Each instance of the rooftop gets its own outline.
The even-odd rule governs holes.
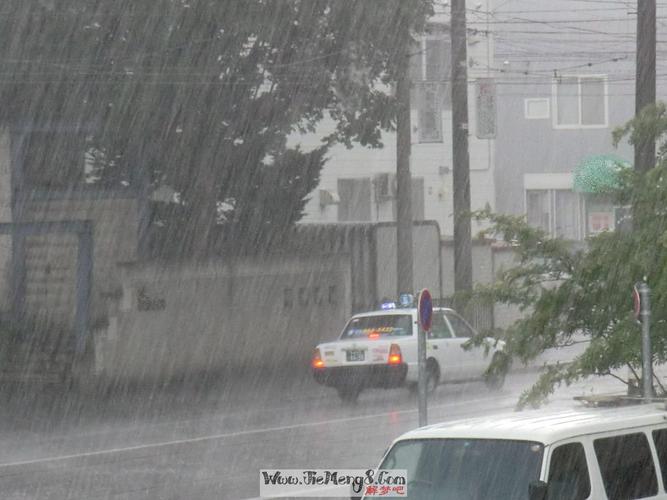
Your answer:
[[[576,408],[566,411],[534,410],[487,416],[432,425],[411,431],[398,438],[399,440],[406,439],[460,438],[477,439],[501,439],[535,441],[546,445],[578,436],[634,428],[651,425],[667,424],[667,413],[663,405],[648,404],[618,408]]]
[[[396,306],[395,308],[382,309],[358,313],[352,316],[354,318],[358,317],[377,316],[395,315],[408,314],[417,315],[417,309],[414,307],[409,307],[405,308]],[[447,311],[454,312],[452,309],[443,307],[433,307],[433,311]]]

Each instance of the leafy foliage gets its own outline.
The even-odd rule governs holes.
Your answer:
[[[395,108],[389,85],[395,78],[401,27],[408,23],[414,31],[421,31],[431,9],[431,0],[118,0],[6,0],[0,20],[0,54],[4,71],[0,86],[0,120],[15,127],[34,129],[74,128],[95,158],[93,181],[109,187],[148,181],[154,187],[167,185],[180,194],[181,207],[170,207],[174,213],[187,212],[184,216],[199,236],[177,243],[184,248],[190,243],[204,247],[218,219],[217,203],[231,203],[235,214],[228,216],[226,225],[253,219],[256,202],[269,201],[259,213],[274,214],[276,197],[282,197],[286,208],[281,217],[292,222],[298,219],[306,193],[300,188],[275,194],[286,186],[272,181],[288,161],[320,167],[307,170],[311,189],[324,162],[326,148],[335,142],[380,147],[380,131],[394,129]],[[312,131],[327,116],[335,127],[314,152],[292,148],[286,140],[292,132]],[[278,225],[255,221],[248,227],[233,227],[230,232],[254,240],[265,235],[251,232]],[[48,168],[50,154],[43,153],[43,168]]]
[[[641,328],[633,316],[631,290],[635,283],[645,278],[651,288],[652,317],[651,330],[654,363],[665,363],[667,355],[667,160],[660,158],[656,167],[643,175],[628,171],[621,174],[621,184],[615,194],[618,204],[633,204],[632,231],[605,232],[589,238],[583,247],[559,238],[550,238],[544,231],[529,226],[523,217],[494,214],[487,210],[475,213],[475,218],[491,223],[485,234],[503,240],[515,250],[517,266],[502,270],[494,284],[476,287],[473,295],[518,307],[525,315],[504,331],[493,332],[506,341],[506,351],[510,358],[525,363],[534,359],[547,349],[567,346],[584,341],[587,348],[571,363],[545,367],[537,383],[521,396],[519,404],[539,404],[561,384],[569,384],[579,379],[593,375],[617,375],[616,370],[625,368],[636,376],[641,370]],[[667,134],[667,120],[655,118],[665,114],[665,107],[661,105],[634,120],[616,133],[617,142],[625,135],[633,136],[639,130],[655,133],[664,148],[664,140]],[[485,332],[475,342],[481,342]]]

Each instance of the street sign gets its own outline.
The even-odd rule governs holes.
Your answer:
[[[476,97],[477,131],[476,135],[480,139],[492,139],[496,137],[496,86],[494,78],[478,78],[476,84]]]
[[[432,322],[433,311],[432,298],[430,293],[427,289],[423,289],[419,294],[418,311],[418,315],[419,323],[421,327],[424,331],[430,331]]]

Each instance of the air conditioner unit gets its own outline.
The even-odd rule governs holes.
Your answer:
[[[396,194],[396,181],[394,173],[379,173],[374,176],[373,180],[376,202],[382,202],[395,198]]]
[[[320,189],[319,194],[319,200],[321,208],[324,209],[326,206],[333,205],[340,203],[340,198],[337,192],[324,189]]]

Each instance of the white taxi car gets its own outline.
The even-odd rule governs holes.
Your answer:
[[[363,389],[369,387],[389,388],[404,385],[415,389],[418,380],[417,345],[418,319],[416,308],[393,308],[354,315],[349,321],[337,341],[319,344],[315,350],[311,365],[314,377],[317,382],[337,389],[340,397],[345,401],[355,401]],[[488,339],[487,345],[464,350],[462,345],[477,333],[455,310],[444,308],[433,308],[432,328],[427,337],[427,393],[433,392],[438,384],[445,381],[461,381],[481,378],[494,356],[502,355],[503,343]],[[486,378],[487,385],[493,388],[502,387],[503,375],[497,374]]]
[[[476,500],[576,500],[667,499],[667,411],[655,404],[610,408],[577,408],[563,411],[541,410],[474,418],[429,426],[406,433],[393,442],[383,459],[379,469],[401,469],[407,471],[407,495],[409,499]]]

